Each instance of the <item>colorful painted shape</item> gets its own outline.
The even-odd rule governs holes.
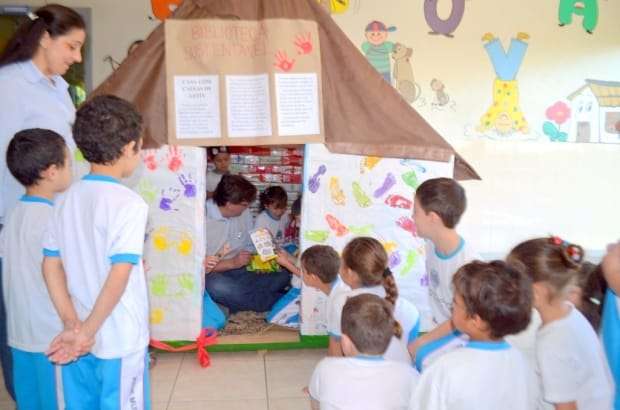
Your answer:
[[[399,251],[395,251],[390,254],[389,253],[388,261],[388,265],[390,269],[394,269],[401,263],[402,259]]]
[[[352,185],[352,189],[354,197],[358,205],[363,208],[369,207],[371,204],[371,200],[368,196],[363,190],[358,182],[353,182]]]
[[[311,176],[308,182],[308,188],[310,192],[315,193],[319,190],[320,186],[320,177],[326,173],[327,169],[328,168],[324,165],[320,165],[315,174]]]
[[[400,195],[390,195],[385,199],[385,204],[389,206],[394,208],[407,209],[412,209],[413,205],[413,201]]]
[[[366,171],[370,171],[371,170],[380,162],[382,158],[381,157],[371,156],[367,156],[362,159],[360,166],[360,172],[363,173]]]
[[[424,13],[427,23],[432,30],[429,34],[439,34],[448,37],[453,37],[452,33],[457,29],[463,19],[465,8],[465,0],[451,0],[452,5],[450,14],[446,19],[442,19],[439,15],[438,10],[438,6],[439,0],[424,0]]]
[[[415,224],[415,223],[411,218],[403,216],[404,217],[399,218],[396,222],[397,225],[414,236],[417,236],[417,230]]]
[[[386,175],[386,176],[381,186],[375,190],[374,194],[372,195],[376,198],[379,198],[385,194],[396,185],[396,178],[391,172]]]
[[[340,186],[340,181],[338,177],[333,176],[330,179],[329,187],[332,201],[335,205],[344,206],[346,205],[346,198],[344,193]]]
[[[356,235],[363,236],[367,236],[371,235],[374,229],[374,225],[365,225],[361,226],[349,226],[348,228],[350,232]]]
[[[573,15],[583,16],[582,24],[587,33],[592,34],[597,25],[599,15],[598,0],[560,0],[558,13],[559,15],[559,24],[561,27],[572,23],[572,19]]]
[[[326,213],[325,218],[331,230],[334,231],[337,237],[341,237],[344,236],[349,233],[349,231],[347,227],[340,222],[340,220],[333,215],[331,214],[327,214]]]
[[[401,176],[406,185],[410,187],[415,190],[419,185],[419,183],[417,175],[415,171],[409,171]]]
[[[329,236],[329,231],[323,230],[307,230],[309,231],[304,231],[304,238],[312,242],[319,243],[325,243]]]
[[[403,277],[407,276],[412,270],[414,267],[416,263],[418,254],[415,250],[409,250],[407,253],[405,263],[402,268],[400,272],[400,276]]]

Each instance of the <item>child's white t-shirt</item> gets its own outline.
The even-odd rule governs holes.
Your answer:
[[[285,232],[287,227],[289,223],[289,215],[287,214],[282,215],[280,219],[275,219],[271,216],[267,210],[264,210],[257,215],[254,225],[254,229],[264,228],[268,229],[271,234],[275,244],[283,244]]]
[[[42,262],[43,258],[42,247],[45,229],[53,214],[53,203],[45,198],[24,195],[6,219],[1,235],[0,246],[3,257],[2,283],[7,316],[6,322],[8,345],[23,351],[37,353],[44,352],[49,349],[51,341],[63,330],[63,326],[50,298],[42,272]]]
[[[149,343],[148,298],[145,274],[143,268],[142,258],[148,210],[148,206],[140,196],[112,177],[90,174],[74,184],[57,200],[52,220],[47,231],[43,246],[45,256],[61,258],[66,275],[68,290],[80,320],[85,320],[91,312],[113,265],[117,263],[129,263],[133,265],[126,288],[118,303],[96,334],[95,343],[91,351],[94,356],[101,359],[120,358],[144,349]]]
[[[522,353],[505,342],[478,342],[470,341],[463,347],[447,353],[439,358],[422,374],[416,389],[413,394],[409,410],[532,410],[534,392],[530,391],[529,379],[536,377]]]
[[[542,326],[538,332],[536,352],[542,387],[542,396],[540,408],[553,409],[553,404],[575,401],[578,409],[599,410],[608,410],[612,408],[613,400],[613,384],[601,343],[588,321],[574,306],[570,304],[571,312],[565,317]]]
[[[396,302],[394,313],[394,318],[398,321],[402,328],[403,333],[401,338],[393,337],[384,355],[385,360],[398,361],[411,364],[412,360],[407,348],[407,345],[415,340],[418,336],[420,324],[420,316],[418,311],[415,306],[405,299],[399,297]],[[328,332],[330,336],[338,338],[341,337],[341,323],[342,311],[348,298],[362,294],[373,294],[383,298],[385,297],[385,290],[383,286],[375,286],[373,287],[367,287],[346,291],[341,291],[332,299],[328,313]]]
[[[456,250],[449,254],[443,254],[437,250],[431,241],[426,241],[426,269],[429,279],[429,302],[431,309],[432,319],[435,326],[440,324],[451,318],[451,312],[453,300],[452,278],[458,269],[462,266],[474,260],[479,260],[480,256],[462,237]]]
[[[214,192],[222,178],[224,174],[218,173],[214,171],[208,171],[206,177],[206,188],[207,192]]]
[[[419,375],[413,368],[402,363],[388,361],[378,357],[359,356],[342,358],[330,357],[324,358],[317,365],[310,380],[309,389],[311,398],[320,402],[320,410],[406,410],[412,393],[417,383]]]

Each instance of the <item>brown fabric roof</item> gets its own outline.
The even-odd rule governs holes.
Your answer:
[[[175,12],[172,18],[183,19],[214,18],[238,18],[244,20],[257,20],[269,18],[305,19],[317,21],[321,46],[325,135],[327,148],[332,152],[337,153],[444,161],[455,155],[455,179],[480,179],[474,169],[456,153],[452,147],[380,76],[316,0],[185,0]],[[167,142],[164,37],[164,27],[161,23],[149,36],[144,43],[125,59],[118,69],[95,90],[92,95],[113,94],[133,102],[142,113],[145,121],[145,148],[157,147]]]

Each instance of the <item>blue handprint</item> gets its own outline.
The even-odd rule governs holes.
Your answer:
[[[188,198],[192,198],[196,197],[196,186],[192,178],[191,174],[189,174],[186,178],[186,176],[182,174],[179,176],[179,180],[181,184],[184,188],[184,196]]]
[[[166,190],[162,190],[162,196],[160,200],[159,206],[161,210],[166,211],[178,211],[178,209],[173,207],[175,205],[173,204],[180,196],[180,190],[173,188],[169,188]]]

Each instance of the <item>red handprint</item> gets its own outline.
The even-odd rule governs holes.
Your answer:
[[[348,228],[344,225],[334,216],[330,214],[326,214],[325,217],[328,224],[331,230],[332,229],[336,234],[336,236],[341,237],[345,235],[349,232]]]
[[[295,61],[294,59],[289,59],[288,55],[284,51],[280,50],[275,54],[276,61],[274,64],[274,66],[285,72],[289,71],[293,68]]]
[[[155,150],[147,149],[142,152],[144,164],[148,170],[152,171],[156,170],[158,165],[156,155],[157,151]]]
[[[296,36],[294,44],[297,48],[298,54],[310,54],[313,49],[313,45],[311,39],[311,34],[308,32],[304,35],[301,34]]]
[[[399,218],[396,222],[397,225],[414,236],[417,236],[417,229],[415,223],[412,219],[402,216],[404,217]]]
[[[168,161],[168,167],[170,171],[175,172],[179,170],[183,166],[182,155],[178,146],[169,146]]]

